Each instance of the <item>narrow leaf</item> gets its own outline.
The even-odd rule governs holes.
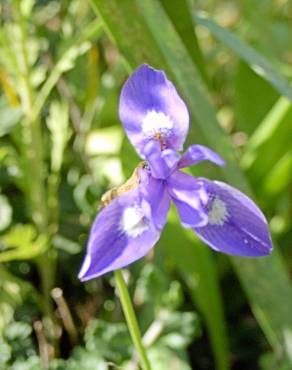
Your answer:
[[[241,58],[259,75],[263,78],[270,82],[281,94],[285,96],[292,102],[292,88],[289,82],[283,77],[279,74],[277,70],[265,57],[260,54],[254,49],[241,40],[241,39],[231,32],[223,28],[210,19],[205,16],[195,16],[196,22],[202,26],[206,27],[217,39],[230,48]]]
[[[170,1],[166,0],[160,0],[164,8],[181,38],[181,39],[189,53],[190,56],[197,67],[202,77],[207,84],[209,83],[202,54],[197,37],[195,32],[194,21],[191,14],[187,0],[174,0]]]
[[[180,272],[188,287],[192,299],[198,305],[201,312],[204,317],[210,335],[210,339],[214,353],[218,369],[229,369],[228,358],[228,344],[224,317],[223,308],[215,263],[213,262],[211,250],[196,239],[192,231],[188,230],[182,230],[177,219],[176,221],[168,224],[165,231],[162,236],[161,244],[169,255],[173,258]],[[179,249],[177,243],[177,235],[180,235],[179,242]]]

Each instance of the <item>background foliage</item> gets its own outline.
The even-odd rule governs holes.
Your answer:
[[[66,1],[3,0],[0,4],[1,18],[0,45],[0,369],[17,370],[138,369],[138,364],[123,317],[111,274],[82,285],[76,277],[83,257],[89,227],[98,210],[100,196],[109,188],[121,184],[132,172],[139,159],[125,137],[118,119],[118,100],[121,87],[130,72],[144,62],[166,71],[187,103],[191,116],[189,143],[208,144],[228,161],[223,172],[205,163],[194,170],[194,175],[223,179],[250,194],[263,209],[270,222],[275,248],[271,257],[255,260],[229,257],[212,252],[191,233],[181,228],[174,210],[159,243],[151,254],[125,271],[153,370],[228,369],[283,370],[292,369],[292,287],[291,283],[292,203],[292,90],[290,82],[292,75],[292,35],[291,31],[292,7],[290,0],[193,1],[189,0],[119,0]]]

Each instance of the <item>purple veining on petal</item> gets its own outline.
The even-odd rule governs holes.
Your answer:
[[[161,150],[158,142],[150,141],[145,147],[144,152],[151,170],[151,173],[154,178],[162,179],[166,179],[176,168],[180,157],[178,153],[171,149],[166,149],[162,151]]]
[[[156,70],[145,64],[136,69],[126,82],[121,92],[119,108],[119,114],[125,130],[129,139],[136,149],[142,158],[145,158],[144,150],[145,146],[149,141],[154,140],[158,141],[161,145],[161,149],[169,149],[181,150],[187,134],[189,126],[189,114],[185,104],[178,94],[175,87],[167,78],[163,71]]]
[[[183,227],[197,227],[206,225],[208,219],[207,214],[204,208],[203,209],[202,201],[207,199],[207,195],[201,183],[191,176],[180,171],[176,171],[168,178],[167,183],[168,190],[170,195],[178,210]]]
[[[199,179],[204,186],[208,194],[208,200],[205,204],[205,208],[208,213],[208,225],[194,228],[198,236],[215,250],[229,254],[235,255],[252,257],[268,255],[272,250],[272,244],[266,219],[254,202],[245,195],[236,189],[224,183],[216,181],[213,182],[206,179]]]
[[[141,192],[146,201],[150,204],[151,208],[153,223],[157,229],[162,230],[166,222],[167,215],[170,207],[170,203],[171,199],[167,191],[164,180],[154,178],[147,170],[142,169],[140,172],[141,186]]]
[[[120,196],[114,200],[98,214],[92,226],[88,242],[86,256],[79,274],[79,278],[83,281],[88,280],[106,273],[128,265],[144,256],[152,248],[159,238],[160,232],[153,224],[151,212],[151,207],[140,194],[139,189],[135,189]]]

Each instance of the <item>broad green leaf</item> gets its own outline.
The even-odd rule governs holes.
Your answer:
[[[221,42],[230,48],[251,67],[254,71],[256,73],[271,83],[279,93],[287,97],[292,102],[292,88],[290,84],[264,56],[260,54],[255,50],[230,31],[225,29],[217,24],[206,16],[195,16],[196,22],[202,26],[206,27],[212,34],[215,37]]]
[[[129,71],[144,62],[148,62],[156,67],[164,69],[169,76],[174,82],[186,101],[190,110],[192,118],[196,120],[196,125],[192,124],[189,138],[204,141],[214,149],[223,154],[228,163],[224,170],[225,177],[232,184],[250,193],[250,191],[244,176],[240,170],[228,138],[219,127],[216,118],[215,112],[198,72],[180,38],[160,4],[156,0],[142,1],[126,1],[121,3],[116,0],[109,0],[105,3],[101,0],[92,0],[107,30],[116,43],[128,63]],[[249,298],[252,309],[271,344],[278,350],[280,345],[283,351],[283,328],[292,328],[292,289],[287,269],[276,249],[269,258],[255,259],[232,258],[232,261]],[[278,74],[272,74],[273,80],[288,96],[292,96],[289,84],[278,78]],[[268,271],[273,271],[276,277],[272,279]],[[270,68],[264,70],[266,78]],[[283,302],[283,290],[285,294],[285,301]],[[164,32],[156,32],[162,28]]]
[[[277,92],[274,89],[269,83],[254,72],[243,60],[239,61],[234,80],[234,107],[236,123],[238,123],[237,129],[244,131],[249,135],[255,130],[275,102],[278,96]]]

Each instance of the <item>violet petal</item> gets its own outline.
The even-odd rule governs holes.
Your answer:
[[[208,195],[208,201],[204,203],[208,214],[208,224],[202,227],[195,227],[194,229],[198,236],[212,248],[218,251],[233,255],[246,256],[252,257],[268,255],[272,250],[272,244],[266,219],[262,213],[252,200],[238,190],[224,183],[217,181],[210,181],[206,179],[199,179],[205,188]]]
[[[145,147],[144,153],[149,165],[151,171],[151,175],[155,178],[160,179],[165,179],[176,169],[178,161],[179,161],[180,157],[178,153],[171,149],[166,149],[161,151],[159,143],[154,141],[150,141]]]
[[[188,148],[182,156],[178,164],[178,168],[184,168],[198,163],[205,160],[210,161],[218,165],[218,166],[222,166],[224,165],[224,161],[217,153],[205,146],[201,145],[192,145],[188,147]]]
[[[160,237],[160,231],[153,225],[151,207],[140,194],[140,189],[136,188],[120,196],[114,200],[98,214],[92,226],[87,246],[87,253],[78,277],[83,281],[94,278],[111,271],[124,267],[146,255]]]
[[[126,82],[121,93],[119,107],[119,114],[125,130],[129,139],[136,149],[142,158],[144,158],[144,148],[148,141],[154,139],[159,141],[166,148],[177,150],[181,150],[187,134],[189,126],[189,114],[185,104],[178,94],[175,87],[167,78],[164,72],[155,69],[145,64],[136,69]]]
[[[203,186],[194,178],[190,175],[179,171],[176,171],[171,175],[167,181],[168,191],[178,210],[181,220],[183,227],[189,227],[202,226],[206,224],[208,220],[206,212],[202,206],[202,200],[207,199],[207,194],[206,194]]]

